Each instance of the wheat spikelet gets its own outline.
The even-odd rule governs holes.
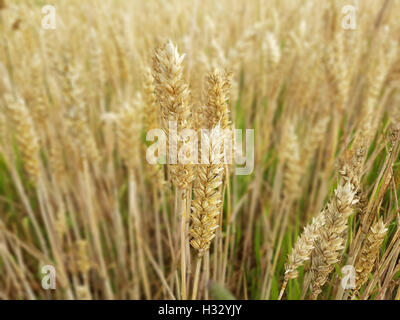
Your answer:
[[[9,96],[5,98],[8,102],[7,105],[10,117],[12,120],[15,130],[16,137],[23,161],[24,168],[30,179],[33,183],[37,183],[39,178],[40,173],[39,150],[39,143],[32,118],[23,100],[19,98],[15,100]]]
[[[334,264],[338,262],[340,258],[340,251],[344,248],[345,242],[344,233],[347,228],[347,223],[348,217],[353,213],[353,206],[358,202],[355,198],[355,191],[349,182],[345,184],[339,184],[331,200],[324,211],[325,219],[325,224],[319,229],[319,239],[316,243],[315,248],[312,254],[312,262],[311,266],[312,284],[311,298],[315,300],[322,291],[322,289],[334,267]]]
[[[356,260],[355,266],[356,274],[356,289],[358,292],[361,287],[368,279],[368,274],[372,271],[375,261],[379,255],[379,251],[388,230],[382,220],[380,220],[371,227],[366,239]]]
[[[187,85],[184,81],[183,74],[183,64],[184,55],[180,55],[177,49],[170,40],[162,47],[157,49],[153,59],[153,74],[158,102],[160,106],[163,123],[163,128],[166,133],[167,139],[167,145],[168,149],[173,148],[176,154],[183,144],[178,137],[172,137],[172,139],[178,139],[178,141],[170,141],[168,125],[170,121],[176,121],[178,135],[183,130],[191,127],[190,109],[189,100],[189,90]],[[178,189],[185,190],[189,188],[194,178],[192,164],[171,164],[170,169],[171,177],[174,184]]]

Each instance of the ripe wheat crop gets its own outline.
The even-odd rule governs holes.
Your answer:
[[[172,0],[168,1],[146,0],[48,0],[55,10],[54,27],[45,27],[52,12],[42,12],[42,0],[0,0],[0,299],[319,299],[323,300],[400,299],[400,147],[400,0],[303,0]],[[42,277],[49,266],[56,270],[56,290],[43,288]],[[149,152],[154,151],[156,161],[150,161]],[[255,135],[248,140],[247,132]]]

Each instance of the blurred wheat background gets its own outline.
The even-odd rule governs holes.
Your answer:
[[[399,156],[400,120],[400,0],[249,0],[162,0],[1,1],[0,6],[0,299],[230,299],[400,299]],[[152,165],[146,162],[146,131],[162,126],[169,117],[178,117],[181,128],[205,125],[211,129],[219,123],[237,128],[255,130],[255,161],[253,174],[241,177],[232,173],[233,167],[190,165],[183,167]],[[57,290],[44,290],[41,285],[43,265],[53,265],[56,270]],[[42,29],[42,7],[48,3],[56,7],[56,30]],[[342,29],[343,6],[357,5],[355,30]],[[342,266],[354,266],[354,287],[344,290]]]

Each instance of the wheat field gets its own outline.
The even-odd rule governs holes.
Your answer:
[[[400,300],[400,156],[400,0],[143,0],[19,0],[0,0],[0,299],[225,299]],[[167,135],[167,155],[186,145],[185,140],[171,136],[170,121],[175,121],[178,130],[254,129],[254,143],[242,149],[254,153],[248,174],[236,174],[240,164],[213,163],[150,163],[146,156],[152,142],[145,138],[151,129],[159,129]],[[45,4],[55,6],[55,28],[44,28]],[[224,156],[220,139],[209,139],[212,152],[219,159]],[[48,269],[55,270],[55,278],[46,278]],[[354,16],[349,16],[349,6],[356,9]],[[46,288],[47,280],[56,287]]]

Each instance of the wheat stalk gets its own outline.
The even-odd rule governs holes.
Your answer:
[[[140,120],[137,115],[140,114],[140,108],[142,104],[142,99],[140,94],[137,94],[134,101],[133,105],[125,103],[121,108],[118,117],[118,136],[119,150],[127,168],[128,168],[129,182],[129,210],[134,219],[135,231],[140,272],[142,277],[142,282],[147,300],[151,298],[151,293],[148,274],[145,262],[143,247],[143,242],[144,240],[141,225],[141,221],[142,221],[137,202],[136,187],[136,169],[140,160],[138,156],[139,146],[138,142],[140,138]]]

